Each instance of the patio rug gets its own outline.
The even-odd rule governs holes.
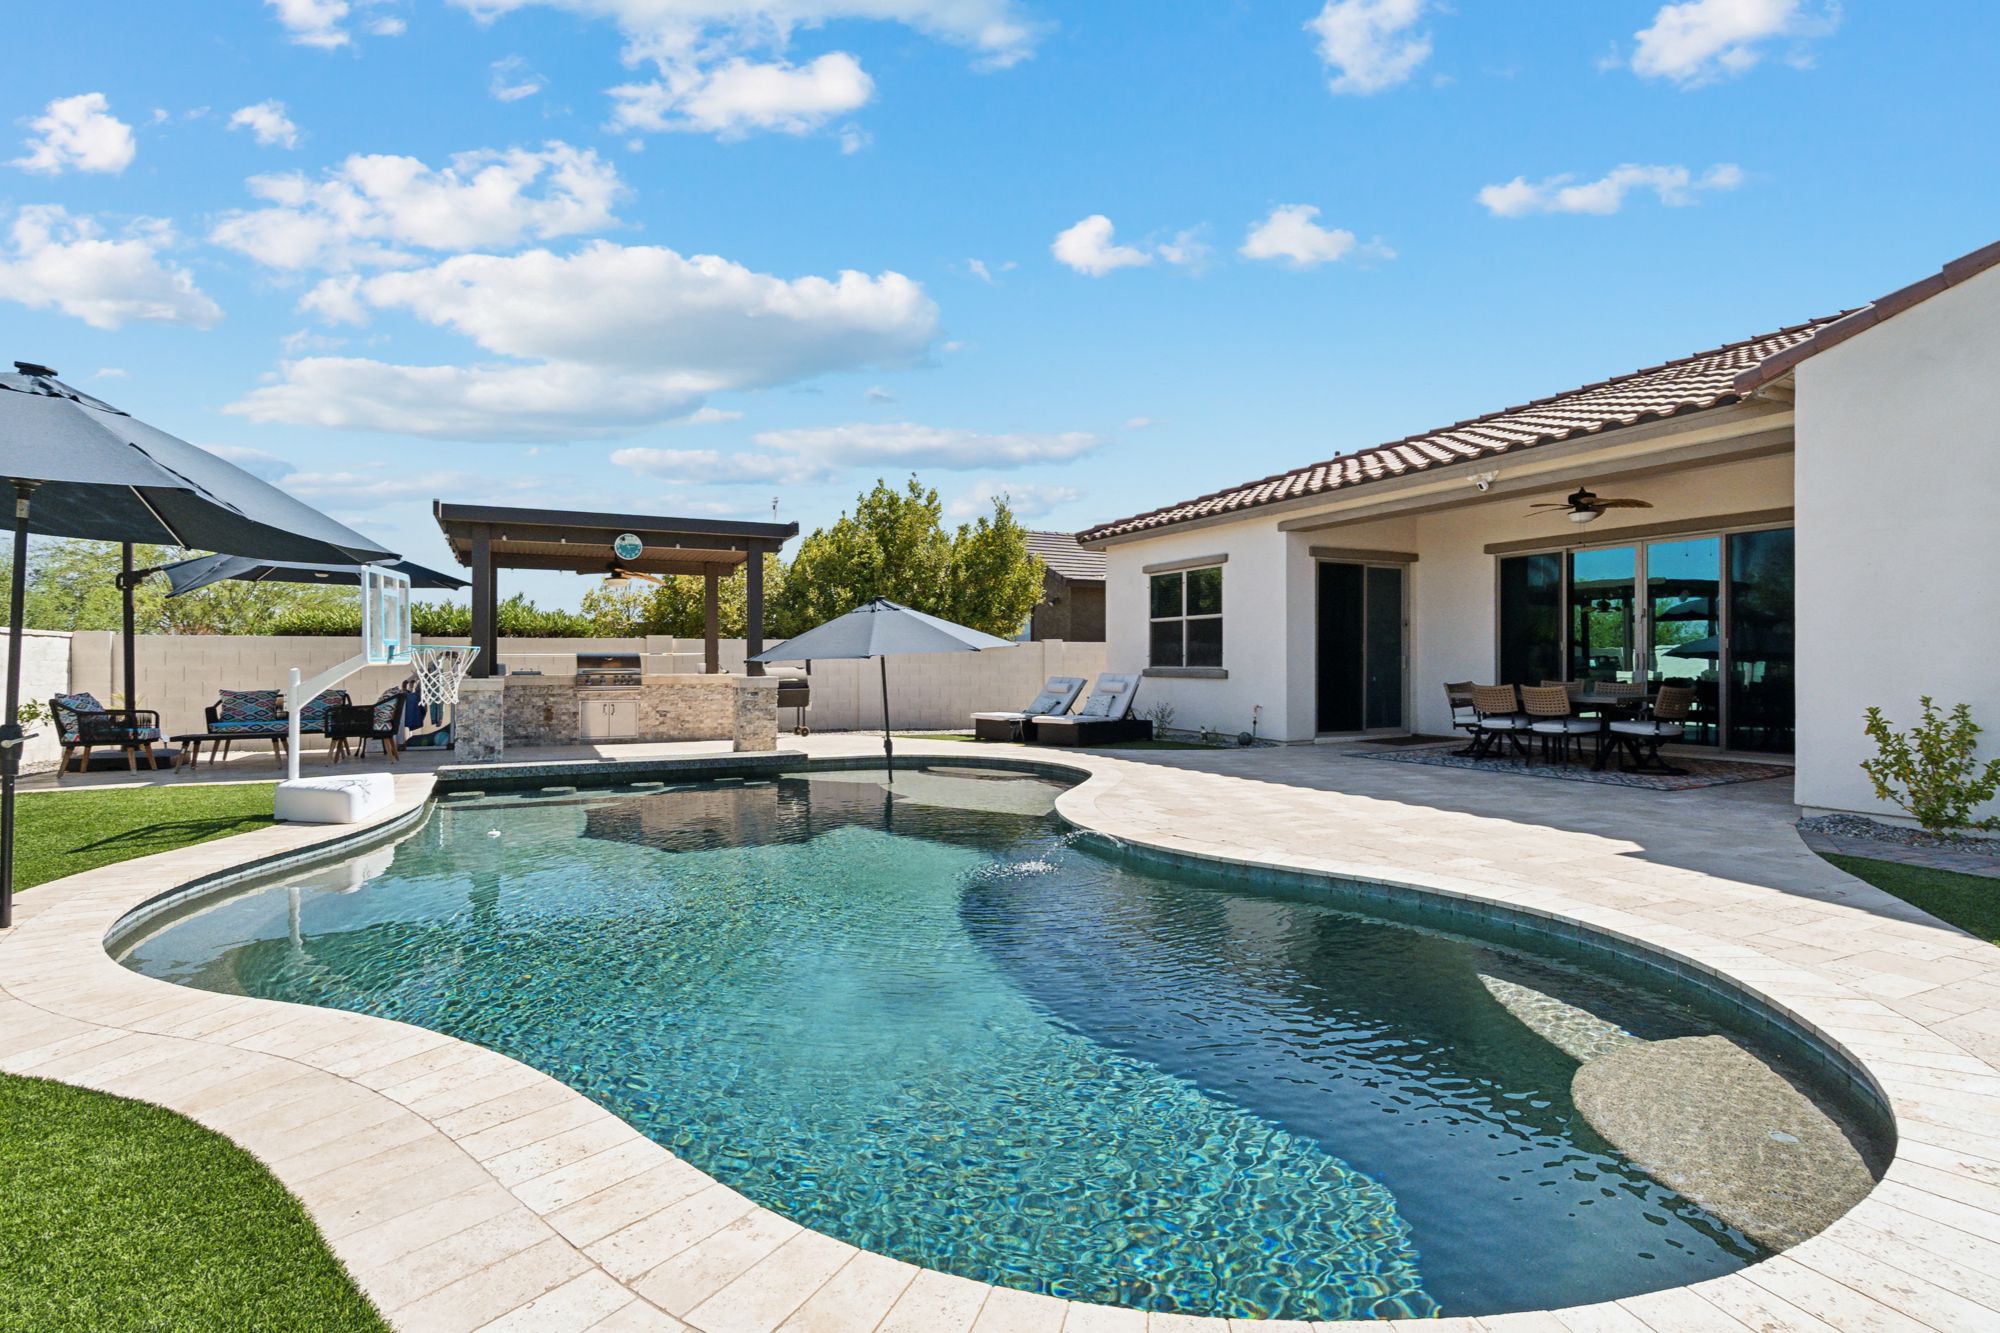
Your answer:
[[[1475,758],[1459,755],[1447,749],[1391,750],[1374,753],[1357,753],[1353,757],[1361,759],[1519,775],[1578,782],[1672,791],[1763,780],[1792,775],[1795,769],[1786,765],[1735,760],[1675,758],[1670,762],[1685,772],[1672,775],[1623,772],[1614,767],[1596,773],[1585,762],[1565,764],[1537,761],[1531,767],[1514,758]]]

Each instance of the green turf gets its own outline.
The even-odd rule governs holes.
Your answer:
[[[60,792],[21,793],[17,800],[16,889],[26,888],[92,868],[267,826],[272,822],[274,783],[231,784],[167,787],[100,788]]]
[[[1837,867],[1988,942],[2000,944],[2000,879],[1843,855],[1829,855],[1825,858]]]
[[[387,1327],[327,1248],[299,1203],[250,1155],[209,1130],[160,1107],[38,1079],[0,1076],[0,1329],[117,1331],[208,1330],[382,1330]]]

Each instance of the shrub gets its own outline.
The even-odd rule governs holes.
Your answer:
[[[1865,733],[1876,743],[1878,756],[1861,764],[1879,799],[1891,802],[1918,820],[1927,832],[2000,828],[2000,816],[1973,820],[1972,810],[1993,799],[2000,786],[2000,756],[1980,767],[1975,756],[1982,728],[1972,720],[1969,705],[1960,702],[1945,716],[1927,694],[1921,698],[1922,720],[1907,732],[1895,731],[1878,706],[1867,709]]]

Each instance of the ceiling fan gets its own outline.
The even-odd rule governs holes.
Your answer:
[[[1540,502],[1531,505],[1531,516],[1536,516],[1532,511],[1549,510],[1564,510],[1572,523],[1585,524],[1599,518],[1604,510],[1614,508],[1652,508],[1651,503],[1643,500],[1623,498],[1601,498],[1585,487],[1580,487],[1562,501]]]

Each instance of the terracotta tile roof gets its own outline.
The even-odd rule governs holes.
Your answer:
[[[1027,530],[1025,536],[1030,553],[1041,558],[1054,573],[1073,581],[1103,581],[1106,576],[1106,557],[1102,552],[1087,550],[1079,546],[1075,533]]]
[[[1301,497],[1324,495],[1381,480],[1444,467],[1490,460],[1514,451],[1731,404],[1742,399],[1738,379],[1770,359],[1808,342],[1816,333],[1852,312],[1842,312],[1465,421],[1442,429],[1332,459],[1094,527],[1076,536],[1083,542],[1139,533],[1201,518],[1230,514]]]

